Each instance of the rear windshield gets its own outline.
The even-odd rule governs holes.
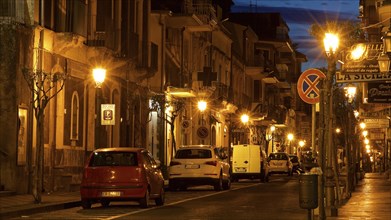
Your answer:
[[[207,149],[181,149],[183,150],[178,150],[175,157],[177,159],[197,159],[212,158],[212,155],[211,150]]]
[[[89,165],[90,167],[105,166],[137,166],[137,153],[133,152],[97,152],[99,153],[94,153],[90,161]]]
[[[269,157],[270,160],[288,160],[288,159],[286,154],[270,154]]]

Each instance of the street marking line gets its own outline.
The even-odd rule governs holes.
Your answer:
[[[167,206],[171,206],[186,202],[198,199],[216,195],[228,192],[251,187],[263,184],[261,183],[256,183],[249,185],[240,187],[233,189],[217,192],[210,194],[205,195],[197,197],[191,198],[186,199],[175,202],[170,203],[166,205],[153,207],[147,209],[143,209],[128,213],[111,217],[107,218],[109,220],[120,218],[143,212],[152,210],[165,207]]]

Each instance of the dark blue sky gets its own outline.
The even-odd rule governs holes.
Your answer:
[[[308,32],[311,25],[315,23],[324,23],[325,20],[347,20],[358,21],[359,7],[359,0],[257,0],[234,0],[235,4],[232,9],[233,12],[280,12],[290,29],[289,34],[293,42],[299,44],[298,50],[307,56],[309,62],[303,63],[303,71],[309,68],[324,67],[326,66],[323,53],[323,49]]]

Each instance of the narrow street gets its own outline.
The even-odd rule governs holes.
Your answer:
[[[285,175],[273,175],[268,183],[260,183],[259,180],[243,180],[232,184],[231,190],[218,192],[214,191],[212,187],[204,186],[190,188],[186,191],[170,192],[166,192],[166,202],[164,206],[158,207],[154,205],[148,209],[140,209],[137,202],[121,202],[113,203],[107,208],[103,208],[100,204],[96,204],[89,210],[84,210],[80,207],[27,216],[13,219],[233,219],[271,219],[270,216],[276,216],[280,213],[284,216],[290,216],[290,219],[296,219],[301,220],[306,218],[307,211],[300,208],[298,202],[298,176],[289,177]]]

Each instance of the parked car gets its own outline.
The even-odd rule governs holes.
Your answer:
[[[169,171],[169,188],[174,191],[178,189],[185,190],[188,186],[203,185],[212,185],[216,191],[225,190],[230,189],[231,183],[231,172],[229,163],[225,161],[227,157],[225,153],[221,151],[221,148],[217,148],[209,145],[191,145],[187,146],[182,146],[177,150],[174,159],[170,162]]]
[[[289,176],[292,175],[293,166],[288,154],[284,152],[278,152],[274,153],[270,153],[268,158],[269,174],[269,175],[277,173],[279,174],[284,173],[288,174]]]
[[[290,154],[289,156],[292,163],[292,173],[303,173],[304,171],[301,166],[301,164],[297,155]]]
[[[263,182],[268,181],[268,172],[267,159],[266,152],[262,149],[260,145],[253,145],[246,144],[242,145],[234,145],[232,155],[232,182],[237,180],[246,178],[247,179],[259,178]]]
[[[141,208],[147,208],[150,204],[150,199],[154,199],[157,205],[163,205],[165,200],[164,179],[158,163],[153,158],[151,154],[144,148],[106,148],[93,151],[87,160],[84,169],[80,190],[82,208],[89,209],[93,203],[100,202],[105,207],[109,206],[110,202],[115,201],[123,201],[132,200],[139,201]]]

